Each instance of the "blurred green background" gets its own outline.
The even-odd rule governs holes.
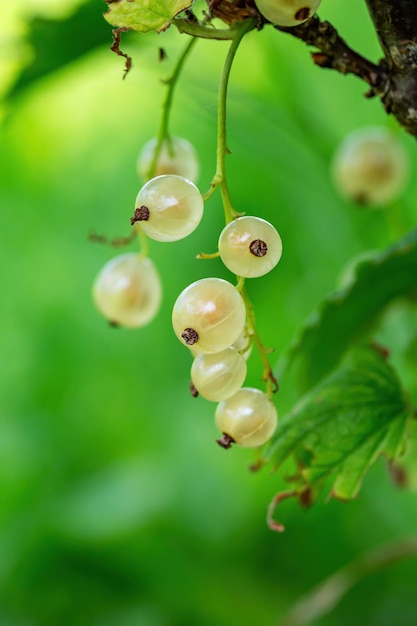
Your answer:
[[[161,35],[127,35],[121,44],[133,57],[134,68],[123,82],[123,60],[110,52],[111,30],[102,17],[104,2],[20,0],[1,7],[0,64],[3,97],[0,137],[1,270],[0,343],[0,626],[279,626],[280,618],[299,597],[332,572],[373,548],[415,533],[417,517],[416,480],[407,491],[394,486],[382,461],[368,475],[359,498],[351,503],[321,502],[306,512],[289,500],[278,513],[287,528],[283,536],[272,533],[265,524],[267,504],[284,482],[267,468],[255,475],[247,471],[254,455],[237,447],[226,453],[213,442],[217,435],[213,421],[214,405],[188,393],[190,357],[171,332],[170,311],[177,294],[191,281],[211,274],[230,278],[219,261],[196,261],[195,254],[214,250],[223,221],[219,195],[209,201],[201,227],[186,240],[169,244],[151,243],[151,253],[164,283],[163,309],[147,328],[135,331],[110,328],[93,307],[90,286],[101,266],[119,251],[87,241],[91,231],[112,236],[128,234],[134,200],[141,185],[136,173],[136,159],[142,145],[157,132],[163,84],[187,38],[172,29]],[[229,101],[228,169],[234,208],[272,220],[282,235],[285,255],[275,272],[248,284],[261,335],[277,359],[320,298],[335,287],[349,259],[365,250],[384,248],[415,224],[417,188],[415,140],[398,131],[412,161],[412,176],[400,207],[367,213],[340,199],[329,177],[331,154],[347,132],[361,125],[396,125],[386,118],[379,101],[362,98],[365,88],[357,79],[315,68],[304,44],[269,28],[246,37],[233,67]],[[201,157],[200,189],[207,189],[215,168],[217,82],[228,44],[200,40],[185,68],[175,97],[171,131],[192,141]],[[413,626],[417,624],[417,565],[412,559],[375,574],[357,585],[332,613],[316,623],[322,626]],[[332,21],[352,45],[377,60],[380,52],[362,0],[323,0],[320,16]],[[416,331],[398,310],[381,330],[401,368],[401,353]],[[259,387],[260,362],[253,355],[247,383]],[[158,62],[158,47],[164,46],[169,60]],[[37,50],[29,44],[30,37],[43,45]]]

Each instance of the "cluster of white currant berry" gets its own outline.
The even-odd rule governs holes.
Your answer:
[[[250,353],[253,339],[248,321],[248,306],[238,288],[221,278],[207,278],[192,283],[178,297],[173,307],[172,322],[176,336],[192,353],[194,359],[191,369],[191,388],[193,395],[201,394],[205,399],[219,403],[215,415],[216,424],[223,436],[217,442],[227,449],[234,443],[246,447],[257,447],[265,443],[272,435],[277,425],[277,412],[269,394],[255,388],[242,388],[246,375],[246,360]],[[137,195],[134,214],[130,222],[141,236],[165,242],[180,240],[193,232],[201,221],[205,201],[193,181],[198,175],[198,162],[193,147],[185,139],[174,137],[158,146],[156,139],[145,145],[138,162],[138,170],[142,178],[148,179]],[[148,323],[158,311],[161,300],[161,282],[153,262],[143,253],[119,255],[106,264],[96,278],[93,288],[93,297],[98,309],[112,324],[138,328]],[[258,217],[242,216],[229,221],[219,236],[218,254],[227,268],[240,280],[264,275],[276,266],[282,255],[282,241],[276,229],[268,222]]]

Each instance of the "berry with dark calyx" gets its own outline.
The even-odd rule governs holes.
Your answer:
[[[230,346],[236,341],[243,331],[246,318],[246,311],[244,302],[238,290],[230,282],[217,278],[207,278],[195,282],[188,286],[178,297],[174,305],[172,315],[172,322],[175,333],[182,343],[192,348],[195,354],[219,352]]]
[[[221,259],[227,268],[237,275],[248,278],[258,277],[267,273],[277,265],[282,255],[282,241],[275,227],[266,220],[252,216],[245,216],[235,219],[226,225],[219,237],[218,246]]]
[[[140,227],[145,234],[154,240],[166,242],[179,240],[191,234],[198,226],[203,215],[204,202],[201,194],[196,186],[189,179],[176,175],[163,175],[151,179],[142,187],[137,196],[135,210],[131,223],[140,223]]]
[[[224,436],[217,442],[223,447],[228,448],[232,442],[243,447],[257,447],[262,445],[270,439],[276,429],[278,417],[276,409],[274,405],[265,393],[255,388],[242,388],[233,396],[219,404],[216,410],[215,416],[216,426]]]

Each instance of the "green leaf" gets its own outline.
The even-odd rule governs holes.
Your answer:
[[[323,486],[325,479],[332,478],[332,496],[342,499],[351,499],[357,495],[363,479],[371,464],[383,453],[392,461],[403,452],[410,411],[396,374],[383,355],[376,348],[361,345],[355,348],[336,371],[314,390],[304,398],[298,407],[279,423],[276,433],[265,457],[279,468],[286,460],[294,455],[298,470],[290,480],[295,492],[290,495],[299,495],[308,492],[317,494]]]
[[[108,11],[104,15],[105,19],[114,27],[132,29],[139,32],[143,32],[155,31],[160,32],[168,28],[173,18],[182,11],[191,6],[192,0],[117,0],[110,3]]]
[[[100,18],[99,8],[93,2],[87,2],[79,7],[73,14],[66,18],[49,19],[40,17],[36,17],[29,21],[27,27],[28,32],[27,43],[33,51],[33,60],[30,65],[24,68],[9,92],[9,97],[13,97],[23,89],[52,72],[67,65],[100,46],[107,43],[110,48],[111,42],[111,35],[107,26]]]
[[[299,392],[304,393],[314,386],[335,368],[353,340],[361,337],[377,319],[384,307],[396,298],[408,294],[417,287],[417,230],[415,230],[386,251],[374,253],[365,260],[359,261],[352,271],[351,278],[346,287],[329,295],[321,304],[302,329],[298,339],[290,349],[285,364],[282,376],[286,376],[290,370]]]

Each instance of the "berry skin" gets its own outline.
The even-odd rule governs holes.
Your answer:
[[[246,362],[248,360],[252,351],[253,343],[245,328],[243,332],[239,337],[233,344],[232,347],[239,351],[241,355],[245,358]]]
[[[217,278],[207,278],[195,282],[188,286],[178,297],[173,307],[172,318],[173,327],[176,335],[182,343],[192,349],[194,353],[203,354],[219,352],[232,345],[238,338],[243,331],[246,317],[245,305],[241,296],[237,289],[230,282]]]
[[[304,22],[315,14],[322,0],[255,0],[255,3],[260,13],[268,20],[274,24],[285,27],[293,27]]]
[[[383,127],[370,127],[357,130],[349,134],[339,147],[334,157],[332,168],[333,177],[337,188],[346,198],[363,205],[376,206],[382,206],[396,199],[404,189],[408,174],[408,160],[402,146],[392,134]]]
[[[259,277],[267,273],[277,265],[282,255],[282,242],[280,236],[272,224],[258,217],[246,216],[235,219],[225,226],[219,237],[218,246],[221,259],[227,268],[237,275],[249,278]]]
[[[210,401],[218,402],[227,399],[236,393],[242,385],[246,377],[247,367],[245,359],[236,349],[230,347],[218,353],[204,354],[198,355],[193,362],[191,369],[191,378],[194,386],[201,396]]]
[[[256,388],[242,388],[233,396],[219,404],[216,410],[215,417],[216,426],[224,436],[217,442],[223,447],[228,448],[233,443],[243,447],[257,447],[262,445],[270,439],[276,428],[278,418],[276,408],[266,394]]]
[[[138,158],[137,168],[139,176],[146,181],[153,177],[166,174],[173,174],[182,176],[195,183],[199,175],[199,164],[195,150],[191,143],[185,139],[180,137],[172,137],[170,141],[164,140],[156,162],[153,176],[149,175],[150,170],[158,141],[157,138],[150,139],[144,146]]]
[[[151,259],[142,257],[134,253],[127,253],[118,256],[107,262],[99,273],[93,285],[93,299],[99,311],[112,323],[126,327],[133,328],[144,326],[154,318],[160,307],[162,296],[161,282],[157,271]]]
[[[154,240],[165,242],[180,240],[193,232],[199,224],[203,215],[204,201],[197,187],[190,181],[183,177],[175,175],[163,175],[151,179],[141,188],[136,199],[134,215],[131,219],[131,223],[139,222],[144,233]]]

